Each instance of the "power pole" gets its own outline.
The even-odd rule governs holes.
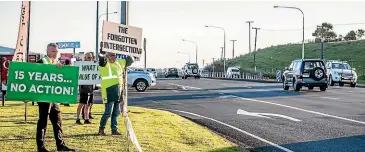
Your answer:
[[[254,68],[256,73],[256,65],[255,61],[256,59],[256,52],[257,46],[256,48],[257,44],[257,31],[261,29],[260,28],[254,27],[251,28],[255,30],[255,37],[254,52]]]
[[[317,26],[317,29],[319,29],[320,27],[321,31],[321,58],[323,61],[324,57],[324,31],[323,26]]]
[[[236,41],[238,40],[231,40],[233,43],[232,58],[232,60],[235,56],[234,55],[234,48],[235,44],[234,46],[235,42]]]
[[[249,54],[251,57],[251,23],[254,23],[254,21],[247,21],[245,22],[249,24]]]
[[[214,75],[214,71],[215,65],[214,64],[215,58],[213,58],[213,62],[212,66],[213,70],[212,72]]]
[[[203,60],[203,68],[204,66],[204,58]]]
[[[222,51],[221,52],[221,60],[223,60],[223,57],[224,47],[221,47]]]

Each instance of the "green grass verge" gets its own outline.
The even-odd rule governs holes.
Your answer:
[[[276,71],[277,70],[282,70],[284,67],[289,66],[292,61],[296,59],[301,59],[302,44],[286,44],[282,45],[273,46],[258,50],[256,53],[256,62],[257,70],[268,74]],[[365,75],[365,40],[361,40],[357,41],[346,42],[332,43],[324,43],[324,59],[331,60],[337,60],[354,61],[353,63],[349,62],[356,70],[359,76]],[[234,66],[240,66],[243,72],[253,72],[253,55],[246,54],[226,61],[227,67]],[[305,58],[320,58],[321,50],[320,52],[321,44],[319,43],[305,43]],[[222,63],[216,62],[215,70],[223,71],[222,67]]]
[[[129,107],[130,112],[129,116],[132,122],[136,134],[143,151],[150,152],[183,152],[198,151],[231,152],[240,151],[240,148],[205,128],[175,114],[169,112],[142,108],[134,107]],[[119,131],[124,134],[121,136],[110,136],[110,119],[105,130],[108,136],[97,136],[100,118],[104,109],[103,105],[94,105],[92,111],[95,115],[96,119],[91,120],[93,124],[87,125],[75,125],[76,104],[69,107],[61,106],[63,121],[63,126],[64,136],[66,143],[69,147],[74,148],[78,151],[96,151],[100,152],[121,151],[126,151],[127,146],[126,137],[126,130],[124,126],[124,120],[122,116],[119,117]],[[24,103],[16,102],[6,102],[4,107],[0,107],[0,148],[2,152],[11,151],[36,151],[36,144],[35,139],[36,125],[38,117],[38,105],[32,106],[28,102],[28,123],[24,123]],[[46,140],[46,147],[50,150],[56,150],[55,143],[53,137],[53,131],[50,121],[48,121]]]

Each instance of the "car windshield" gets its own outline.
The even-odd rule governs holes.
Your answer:
[[[235,72],[241,72],[237,69],[233,69],[230,71]]]
[[[156,71],[156,70],[152,68],[148,68],[150,69],[147,69],[147,71]]]
[[[304,64],[304,70],[308,70],[315,69],[313,68],[319,67],[323,69],[324,69],[324,63],[320,61],[305,61]]]
[[[170,68],[167,70],[172,71],[177,71],[177,69],[175,68]]]
[[[346,63],[332,63],[332,69],[351,69],[350,65]]]

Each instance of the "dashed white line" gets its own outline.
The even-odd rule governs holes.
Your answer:
[[[328,99],[335,100],[339,100],[339,98],[327,97],[321,97],[319,98]]]
[[[177,110],[167,109],[160,109],[163,110],[170,111],[174,111],[191,115],[199,117],[213,121],[223,125],[231,128],[242,133],[252,137],[268,144],[282,150],[286,152],[293,152],[293,151],[279,145],[269,141],[260,137],[245,131],[236,127],[222,122],[214,119],[212,118],[207,117],[197,114],[189,112]]]

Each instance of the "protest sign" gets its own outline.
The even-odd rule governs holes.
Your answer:
[[[142,53],[142,29],[137,27],[129,26],[124,25],[107,21],[104,21],[103,26],[103,38],[101,43],[100,43],[102,51],[109,52],[131,56],[135,57],[140,58]]]
[[[21,11],[20,16],[20,20],[18,33],[18,37],[16,47],[12,61],[22,62],[26,62],[27,51],[27,47],[26,45],[29,40],[28,41],[29,32],[29,28],[30,10],[30,1],[22,1]]]
[[[45,102],[62,103],[75,104],[77,100],[78,74],[78,67],[68,66],[64,66],[59,69],[56,65],[46,64],[38,64],[19,62],[11,62],[10,65],[8,77],[8,83],[7,92],[6,96],[7,100],[20,101],[28,100],[36,102]]]
[[[94,63],[93,61],[75,61],[74,64],[74,66],[78,66],[79,67],[79,71],[78,84],[81,85],[91,85],[100,84],[100,73],[98,70],[98,63]]]

